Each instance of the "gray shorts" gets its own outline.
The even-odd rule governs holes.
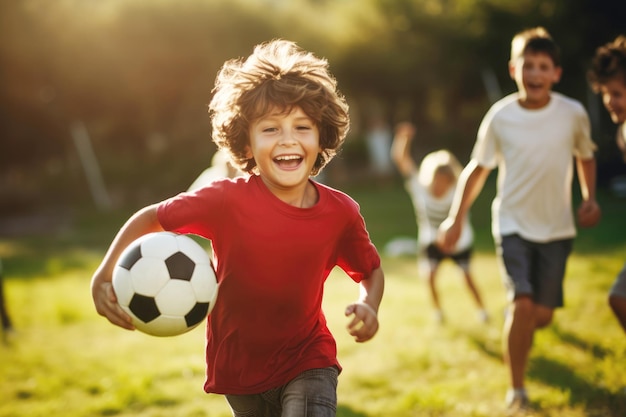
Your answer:
[[[619,273],[612,286],[609,293],[610,296],[618,296],[626,299],[626,263],[620,273]]]
[[[529,241],[517,235],[508,235],[502,237],[497,245],[496,250],[501,267],[504,284],[506,288],[508,301],[512,301],[520,296],[530,296],[536,304],[552,308],[563,307],[563,282],[565,274],[567,260],[571,252],[573,244],[573,239],[566,239],[540,243]]]

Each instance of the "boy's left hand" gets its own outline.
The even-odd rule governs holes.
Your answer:
[[[596,226],[600,220],[601,216],[601,211],[599,206],[595,200],[587,200],[583,201],[577,211],[577,217],[578,225],[583,228]]]
[[[358,302],[347,306],[345,313],[346,316],[354,315],[347,328],[351,336],[353,336],[356,342],[365,342],[371,339],[378,332],[379,324],[376,311],[369,305],[363,302]]]

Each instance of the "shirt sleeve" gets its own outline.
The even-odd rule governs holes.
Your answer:
[[[490,169],[496,168],[497,163],[497,153],[498,149],[496,132],[494,126],[494,117],[496,113],[493,106],[484,117],[480,125],[474,147],[472,151],[471,158],[481,166]]]
[[[590,121],[587,113],[582,105],[578,105],[576,111],[576,125],[574,149],[574,155],[581,159],[592,159],[597,148],[597,147],[591,138]]]
[[[159,221],[164,229],[170,231],[187,234],[195,234],[209,239],[213,238],[215,229],[219,223],[223,202],[223,182],[217,181],[206,187],[190,192],[184,192],[161,202],[157,207],[157,214]]]
[[[353,222],[347,227],[338,246],[339,255],[337,261],[337,265],[343,269],[355,282],[359,282],[370,274],[375,269],[381,266],[381,262],[380,257],[376,248],[372,242],[366,229],[365,222],[358,210],[358,205]]]

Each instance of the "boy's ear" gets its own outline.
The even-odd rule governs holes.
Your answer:
[[[249,145],[246,145],[244,149],[245,149],[245,157],[248,159],[252,159],[253,157],[253,155],[251,149]]]
[[[559,82],[562,75],[562,67],[560,66],[556,66],[554,70],[553,84],[555,84]]]
[[[508,65],[509,75],[511,79],[515,80],[515,66],[514,61],[510,60],[508,63]]]

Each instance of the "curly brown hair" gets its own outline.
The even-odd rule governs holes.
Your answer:
[[[601,85],[612,79],[621,77],[622,82],[626,83],[626,35],[620,35],[613,41],[601,46],[597,49],[592,61],[591,66],[587,74],[588,79],[594,91],[597,93]]]
[[[271,111],[276,109],[287,114],[295,107],[300,107],[316,124],[320,133],[320,152],[310,175],[315,175],[336,155],[344,141],[350,125],[347,102],[344,97],[337,89],[336,79],[329,73],[327,61],[305,51],[290,41],[278,39],[255,46],[253,53],[246,60],[236,59],[226,61],[218,73],[215,83],[214,94],[209,106],[209,111],[212,123],[212,138],[219,148],[227,150],[234,165],[244,171],[250,173],[255,171],[256,161],[246,155],[249,142],[249,128],[252,123]]]

